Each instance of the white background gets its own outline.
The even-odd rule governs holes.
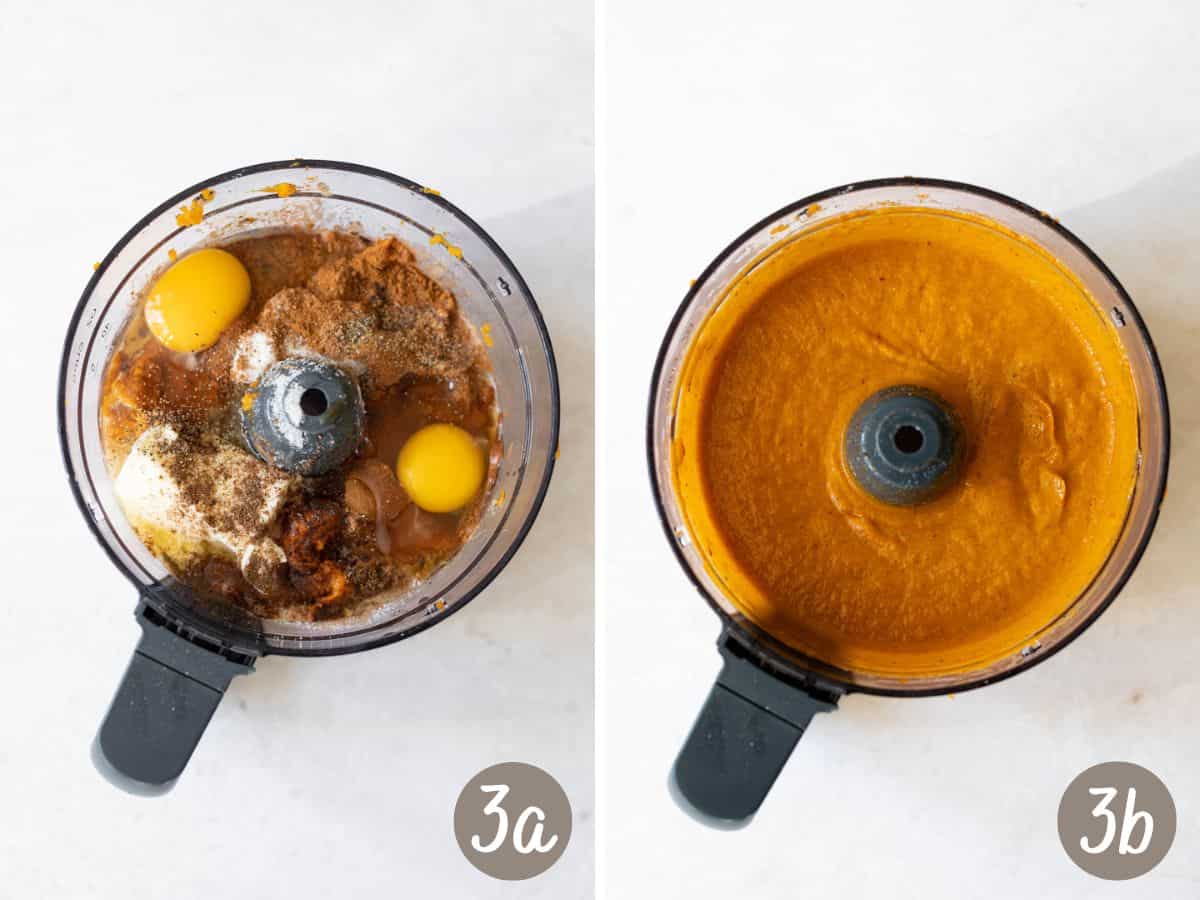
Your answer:
[[[8,406],[0,446],[0,550],[3,574],[0,679],[5,724],[0,745],[0,896],[18,898],[401,897],[590,897],[593,867],[592,486],[592,8],[587,2],[323,3],[4,3],[0,9],[0,253],[4,271],[2,361]],[[131,588],[92,540],[66,487],[55,435],[55,382],[63,332],[95,261],[144,213],[190,183],[240,165],[301,155],[350,160],[384,168],[437,188],[490,231],[529,281],[549,324],[558,355],[564,399],[561,458],[542,515],[515,559],[488,591],[447,622],[409,641],[349,657],[312,660],[268,658],[251,677],[236,679],[176,791],[156,801],[124,796],[92,772],[87,749],[136,639]],[[538,763],[560,779],[575,806],[575,836],[552,871],[520,886],[492,881],[467,864],[452,839],[451,812],[459,790],[477,771],[503,759]]]
[[[947,900],[1035,897],[1174,899],[1200,895],[1200,679],[1194,658],[1200,614],[1196,518],[1200,503],[1200,53],[1200,5],[1184,2],[994,2],[688,3],[686,16],[678,4],[609,0],[602,34],[600,332],[601,686],[602,873],[608,897],[707,898],[884,897]],[[1110,263],[1144,313],[1164,362],[1175,422],[1171,483],[1154,542],[1121,598],[1088,633],[1061,654],[1018,678],[952,699],[894,700],[852,696],[812,725],[755,821],[741,833],[710,832],[677,812],[666,795],[666,773],[718,669],[717,620],[678,569],[653,511],[643,450],[644,406],[655,350],[688,282],[740,231],[786,202],[839,183],[899,174],[938,176],[988,185],[1058,215]],[[1160,774],[1176,798],[1180,824],[1174,848],[1157,869],[1135,883],[1104,883],[1075,869],[1058,843],[1055,812],[1063,789],[1082,768],[1109,759],[1136,761]]]

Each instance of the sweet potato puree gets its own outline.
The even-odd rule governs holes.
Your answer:
[[[1107,559],[1125,519],[1137,468],[1137,404],[1129,367],[1113,327],[1077,280],[1043,250],[984,218],[892,206],[838,218],[769,253],[735,283],[699,330],[685,359],[679,382],[672,455],[675,490],[696,546],[732,602],[759,626],[800,652],[851,672],[916,677],[976,669],[1018,650],[1069,607]],[[961,423],[966,450],[957,482],[944,493],[916,507],[890,506],[863,492],[846,467],[841,444],[849,418],[869,395],[892,385],[922,385],[948,401]]]

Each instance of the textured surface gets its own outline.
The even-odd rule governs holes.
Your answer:
[[[1136,405],[1129,370],[1115,330],[1046,256],[972,219],[892,210],[851,218],[781,250],[736,286],[704,330],[686,364],[673,454],[679,461],[680,494],[697,543],[707,549],[706,560],[746,613],[778,637],[828,662],[850,670],[928,674],[988,663],[1014,652],[1073,603],[1103,564],[1123,524],[1133,483],[1137,449]],[[878,390],[911,382],[945,397],[962,422],[969,448],[959,484],[926,504],[904,507],[883,504],[860,489],[842,461],[843,436],[855,411]]]

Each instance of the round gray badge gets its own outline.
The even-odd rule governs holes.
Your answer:
[[[477,869],[494,878],[511,881],[530,879],[549,869],[564,852],[572,831],[572,811],[567,796],[557,781],[542,769],[525,763],[508,762],[491,766],[473,777],[461,791],[454,810],[453,824],[456,839],[464,855]]]
[[[1168,789],[1156,775],[1143,767],[1127,762],[1106,762],[1088,768],[1072,781],[1061,799],[1058,812],[1058,827],[1060,839],[1069,857],[1086,872],[1107,880],[1126,880],[1145,874],[1163,859],[1173,843],[1177,824],[1176,808]]]

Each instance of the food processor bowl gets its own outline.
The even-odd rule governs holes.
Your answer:
[[[1150,335],[1131,299],[1103,262],[1081,241],[1049,215],[995,191],[951,181],[906,177],[861,182],[830,189],[793,203],[755,224],[718,255],[693,285],[675,315],[662,344],[652,380],[647,433],[652,486],[661,522],[681,567],[721,620],[720,650],[725,665],[672,771],[671,790],[682,807],[699,819],[717,827],[740,827],[750,821],[815,712],[834,710],[839,696],[853,691],[892,696],[917,696],[957,692],[989,684],[1027,669],[1061,649],[1081,633],[1111,604],[1134,570],[1151,537],[1165,489],[1169,455],[1169,415],[1163,375]],[[743,615],[705,565],[674,490],[671,448],[683,364],[694,338],[741,278],[785,246],[835,218],[876,207],[898,206],[981,215],[1041,247],[1087,289],[1100,314],[1109,318],[1128,360],[1138,404],[1139,465],[1127,515],[1116,543],[1097,575],[1062,614],[1012,646],[1007,653],[975,667],[912,677],[840,669],[801,653],[770,635]]]
[[[462,608],[495,578],[525,538],[543,501],[554,465],[559,423],[558,381],[550,337],[530,290],[508,257],[483,229],[434,190],[381,170],[340,162],[295,159],[244,167],[198,183],[154,209],[114,246],[92,276],[69,324],[60,371],[58,428],[69,481],[87,523],[117,568],[133,583],[140,599],[136,614],[144,633],[93,747],[93,759],[110,779],[133,792],[162,793],[178,778],[230,680],[264,655],[323,656],[361,651],[417,634]],[[315,622],[265,620],[202,602],[139,541],[117,502],[101,444],[100,401],[106,365],[144,291],[174,258],[205,246],[297,226],[352,231],[372,240],[393,235],[412,247],[421,269],[454,293],[463,316],[477,328],[486,326],[503,450],[481,521],[463,548],[425,580],[408,589],[384,595],[362,616]]]

